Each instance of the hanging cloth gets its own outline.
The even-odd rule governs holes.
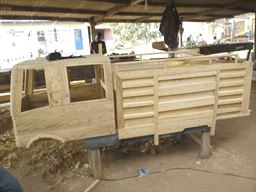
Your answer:
[[[177,48],[178,46],[179,41],[178,37],[179,27],[181,23],[179,17],[177,10],[173,3],[169,4],[171,5],[167,5],[167,6],[164,12],[163,12],[161,21],[160,28],[159,30],[164,37],[164,41],[167,46],[172,49]]]

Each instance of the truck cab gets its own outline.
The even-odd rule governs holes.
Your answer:
[[[110,61],[107,57],[100,55],[89,56],[85,58],[78,58],[61,60],[48,62],[44,60],[34,60],[23,62],[17,65],[12,69],[11,86],[11,113],[14,125],[17,147],[29,146],[34,141],[41,138],[50,138],[59,140],[63,142],[70,140],[95,137],[107,135],[115,134],[114,104],[112,82],[112,74]]]

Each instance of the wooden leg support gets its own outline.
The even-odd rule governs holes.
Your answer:
[[[95,178],[99,179],[102,178],[102,173],[101,158],[101,154],[100,149],[89,149],[88,152],[88,160],[89,170],[89,174]]]
[[[208,131],[206,132],[202,132],[201,136],[201,140],[200,153],[201,158],[208,158],[210,155],[210,132]]]

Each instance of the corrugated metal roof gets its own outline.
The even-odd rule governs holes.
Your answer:
[[[145,0],[0,0],[0,19],[10,19],[19,20],[23,19],[38,20],[55,20],[78,21],[84,22],[93,21],[97,23],[108,22],[159,22],[161,19],[161,15],[170,0],[146,0],[148,6],[145,6]],[[181,18],[185,21],[211,21],[220,18],[225,18],[249,12],[256,12],[256,0],[172,0],[176,6]]]

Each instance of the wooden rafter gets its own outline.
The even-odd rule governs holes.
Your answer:
[[[87,19],[76,18],[70,17],[59,17],[55,16],[57,17],[51,16],[35,16],[35,14],[32,18],[31,16],[14,16],[0,15],[0,19],[9,20],[31,20],[33,18],[33,20],[52,20],[63,21],[67,21],[84,22],[89,22],[89,20]]]
[[[57,13],[63,13],[63,14],[67,13],[86,14],[98,14],[102,15],[106,13],[105,11],[96,10],[84,9],[75,9],[69,8],[47,7],[42,7],[26,6],[22,6],[10,5],[2,3],[0,3],[0,10],[17,11],[23,11],[40,12]]]
[[[35,19],[60,20],[87,21],[87,17],[95,24],[109,21],[120,22],[142,22],[159,21],[162,14],[162,10],[170,0],[148,0],[148,6],[150,8],[146,11],[138,8],[134,9],[130,8],[134,5],[138,5],[142,8],[144,4],[145,0],[85,0],[81,3],[77,3],[77,6],[73,7],[61,6],[56,6],[49,3],[49,0],[42,0],[36,4],[31,4],[29,0],[24,1],[24,5],[22,4],[15,5],[11,0],[3,2],[5,3],[0,2],[0,17],[3,19]],[[178,10],[181,9],[180,17],[185,19],[186,21],[191,20],[199,21],[197,19],[202,19],[206,21],[221,18],[233,17],[233,15],[256,11],[256,0],[230,0],[228,4],[220,1],[209,3],[208,1],[198,0],[187,0],[181,1],[177,0],[173,0]],[[103,5],[107,5],[107,7],[99,9],[92,8],[92,1],[96,6]],[[86,2],[90,4],[90,6],[86,6]],[[70,0],[63,0],[64,3]],[[194,7],[197,10],[193,10]]]
[[[120,12],[128,7],[135,5],[136,3],[140,3],[142,1],[134,0],[130,0],[127,4],[119,5],[112,8],[107,11],[107,13],[102,16],[99,16],[94,18],[94,22],[101,22],[99,21],[104,20],[104,18],[109,16],[114,15],[119,12]]]

